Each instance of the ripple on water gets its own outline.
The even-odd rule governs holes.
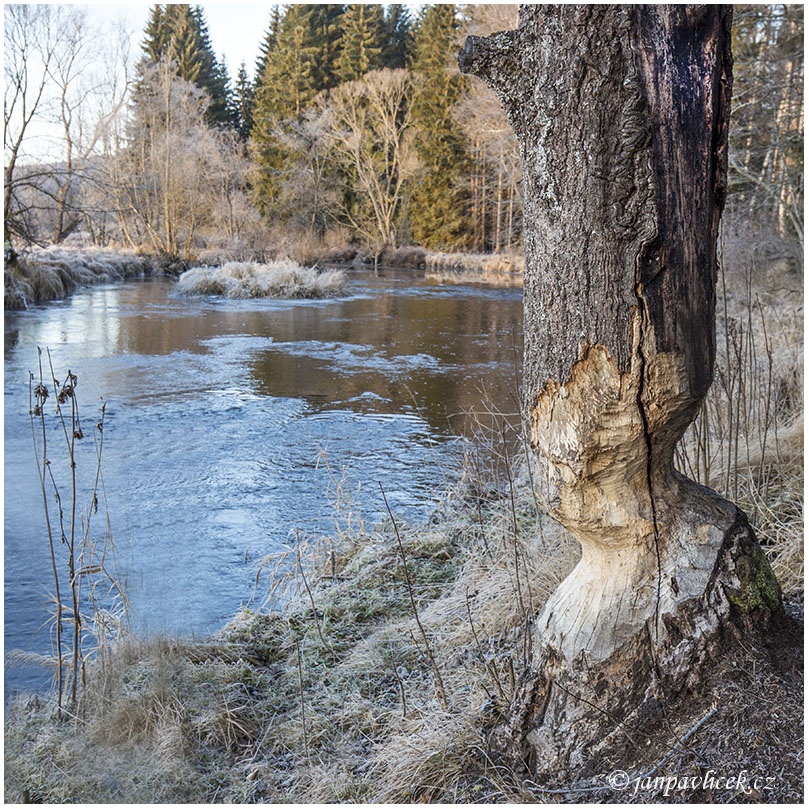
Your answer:
[[[447,427],[447,415],[480,406],[479,386],[485,383],[504,409],[513,409],[514,340],[521,318],[519,294],[475,288],[427,287],[413,274],[380,278],[360,273],[352,275],[347,297],[326,301],[226,301],[175,298],[165,280],[83,289],[67,301],[6,316],[5,367],[5,647],[47,652],[50,647],[46,607],[50,573],[28,417],[28,371],[36,367],[36,345],[50,347],[57,371],[69,367],[78,374],[83,420],[93,423],[101,398],[108,402],[103,462],[104,482],[119,569],[133,604],[134,627],[149,631],[206,632],[221,625],[238,607],[263,594],[254,592],[258,560],[294,542],[297,534],[327,535],[335,529],[335,486],[342,485],[368,525],[388,517],[378,486],[382,485],[397,521],[424,519],[455,468],[460,446]],[[23,669],[7,672],[6,689],[48,682]]]

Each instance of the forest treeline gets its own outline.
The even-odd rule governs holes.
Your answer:
[[[514,136],[497,99],[481,82],[459,75],[455,56],[465,37],[515,27],[516,5],[424,5],[413,15],[405,5],[335,4],[271,6],[256,65],[240,64],[234,77],[214,52],[203,6],[154,4],[134,55],[127,37],[102,36],[81,6],[9,5],[5,6],[5,179],[4,234],[6,247],[79,239],[84,243],[124,246],[171,256],[253,256],[280,249],[315,254],[350,244],[376,256],[385,248],[416,244],[431,250],[499,252],[521,247],[520,161]],[[803,242],[803,6],[742,5],[734,14],[735,87],[731,147],[730,207],[745,220]],[[31,147],[40,120],[56,127],[47,158],[39,157]]]

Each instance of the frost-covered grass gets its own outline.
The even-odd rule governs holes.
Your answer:
[[[191,295],[217,295],[229,298],[322,298],[338,296],[345,288],[345,274],[339,270],[319,271],[313,268],[304,267],[294,261],[275,261],[265,264],[250,262],[229,262],[220,267],[194,267],[182,274],[178,282],[178,289],[181,293]]]
[[[680,470],[738,504],[750,519],[786,595],[801,596],[804,590],[803,433],[804,377],[803,278],[801,270],[783,259],[766,261],[743,242],[727,244],[717,291],[717,354],[714,382],[694,424],[688,429],[676,453]]]
[[[42,250],[33,250],[23,255],[15,262],[4,268],[4,309],[24,309],[32,304],[65,298],[78,287],[151,275],[163,271],[165,266],[151,257],[130,252],[96,249],[73,250],[53,248]]]
[[[576,560],[576,546],[538,513],[526,476],[515,473],[514,499],[502,476],[505,460],[481,445],[467,454],[462,481],[450,489],[430,526],[386,525],[368,529],[338,484],[339,528],[334,537],[300,537],[295,549],[267,559],[261,576],[271,600],[286,604],[283,612],[243,610],[219,636],[203,641],[125,639],[100,665],[90,666],[75,721],[53,722],[50,700],[17,702],[8,710],[6,730],[6,799],[36,802],[404,802],[519,796],[478,753],[485,745],[485,723],[508,703],[526,660],[526,617],[535,612]],[[482,725],[480,705],[492,706]]]
[[[577,560],[577,545],[540,513],[526,472],[503,454],[502,435],[483,433],[465,456],[462,475],[427,525],[394,529],[390,522],[367,531],[360,515],[342,512],[335,536],[303,538],[286,556],[268,560],[261,579],[275,570],[268,592],[278,594],[284,611],[242,611],[219,636],[201,641],[125,640],[101,664],[88,666],[87,683],[74,721],[55,722],[53,701],[46,697],[13,703],[6,712],[5,798],[30,802],[440,802],[449,803],[633,801],[632,791],[549,795],[489,757],[489,733],[506,713],[530,654],[527,631],[546,598]],[[780,263],[761,264],[748,273],[745,255],[726,258],[725,282],[719,289],[717,384],[677,453],[683,470],[739,502],[751,517],[787,596],[803,600],[803,274]],[[803,707],[800,667],[789,662],[781,672],[744,643],[727,651],[712,688],[685,697],[691,713],[668,712],[658,738],[641,740],[637,748],[675,773],[700,778],[706,755],[715,772],[777,773],[772,802],[797,803],[803,788]],[[712,718],[683,746],[683,731],[696,728],[712,705]],[[338,487],[335,499],[345,509],[351,498]]]
[[[88,679],[74,721],[54,722],[50,699],[15,701],[6,713],[5,763],[6,799],[30,802],[211,803],[512,803],[557,801],[489,755],[489,734],[507,713],[530,656],[531,619],[578,558],[577,545],[538,511],[528,476],[515,464],[510,467],[513,484],[504,479],[510,461],[500,453],[500,435],[493,433],[468,450],[462,480],[450,490],[429,525],[414,527],[386,523],[367,531],[360,515],[341,513],[335,536],[300,538],[295,548],[266,561],[270,593],[285,605],[283,611],[242,610],[218,636],[202,641],[124,639],[101,664],[88,667]],[[676,752],[682,727],[690,728],[712,703],[719,706],[709,727],[711,764],[720,773],[738,767],[779,774],[773,801],[793,802],[802,782],[802,698],[797,669],[786,683],[747,648],[729,656],[716,687],[702,697],[688,696],[688,710],[669,719],[637,754],[657,760]],[[690,747],[676,761],[677,772],[697,774]],[[597,802],[631,799],[631,794],[604,789]],[[570,802],[592,794],[589,788],[564,796]],[[732,743],[743,736],[746,747],[741,753]]]

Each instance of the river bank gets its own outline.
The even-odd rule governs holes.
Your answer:
[[[87,671],[88,684],[69,721],[55,722],[53,700],[43,696],[18,699],[6,713],[6,799],[10,801],[163,802],[670,802],[801,802],[803,794],[803,382],[801,274],[777,261],[749,272],[743,255],[720,285],[717,380],[700,417],[678,450],[678,467],[736,500],[750,517],[788,600],[788,619],[764,647],[752,652],[743,638],[730,640],[708,688],[673,701],[655,737],[637,741],[637,762],[624,781],[574,781],[563,794],[549,793],[491,758],[487,737],[502,717],[530,653],[526,630],[547,596],[577,560],[577,546],[543,517],[521,465],[504,456],[500,432],[480,433],[431,518],[422,523],[369,519],[347,507],[334,533],[321,533],[265,560],[260,578],[267,602],[239,612],[219,634],[198,639],[124,637]],[[404,322],[408,333],[415,332],[410,305],[368,319],[374,323]],[[271,421],[263,413],[257,431],[236,433],[250,447]],[[448,320],[431,299],[425,325]],[[187,431],[190,413],[183,404],[178,422]],[[483,313],[468,318],[476,335]],[[423,349],[411,347],[406,356],[424,358]],[[412,365],[402,373],[412,383]],[[339,321],[357,323],[356,313]]]
[[[411,527],[389,521],[373,530],[348,530],[265,560],[273,574],[267,592],[284,610],[242,611],[218,636],[205,640],[123,639],[88,670],[88,680],[72,719],[54,723],[50,700],[33,698],[11,705],[6,722],[6,800],[40,802],[374,802],[555,802],[559,798],[489,758],[487,737],[506,709],[526,662],[531,617],[577,560],[577,546],[538,512],[527,477],[513,466],[510,486],[504,481],[504,458],[495,463],[481,445],[465,458],[464,473],[427,526]],[[794,604],[781,636],[752,658],[741,645],[730,643],[708,692],[684,696],[670,708],[658,735],[638,746],[636,767],[627,773],[627,787],[615,789],[606,778],[571,785],[562,797],[572,801],[645,802],[731,801],[800,802],[802,795],[802,610]],[[357,524],[357,515],[345,515],[347,524]],[[674,787],[661,776],[679,778]]]
[[[219,267],[235,260],[229,255],[212,253],[191,259],[182,259],[115,249],[88,248],[72,249],[53,247],[28,251],[4,265],[4,309],[9,310],[24,309],[31,305],[67,298],[76,288],[94,284],[160,276],[177,277],[191,268],[202,265],[207,268]],[[292,251],[267,249],[262,255],[238,259],[243,263],[262,263],[292,260],[307,266],[317,267],[350,266],[393,267],[424,270],[427,277],[439,283],[474,283],[496,286],[521,287],[524,262],[522,255],[447,253],[430,252],[418,247],[387,248],[375,256],[351,246],[315,249],[304,246]]]
[[[175,277],[188,268],[182,260],[141,254],[136,252],[87,248],[79,250],[54,249],[36,249],[19,256],[4,265],[4,310],[23,310],[34,304],[65,299],[79,287],[139,278],[163,276]]]

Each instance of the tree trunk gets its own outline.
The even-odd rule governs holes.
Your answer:
[[[526,267],[523,408],[535,460],[535,480],[548,511],[582,543],[582,560],[551,597],[535,623],[534,659],[496,741],[501,751],[527,765],[536,777],[565,782],[576,775],[592,774],[607,761],[626,763],[628,730],[660,719],[661,705],[698,681],[730,632],[747,632],[782,615],[780,590],[743,514],[733,505],[674,470],[673,452],[711,385],[715,352],[716,239],[726,188],[727,136],[731,83],[730,6],[522,5],[519,29],[483,38],[470,37],[459,57],[461,69],[485,79],[499,95],[519,140],[523,165]]]

